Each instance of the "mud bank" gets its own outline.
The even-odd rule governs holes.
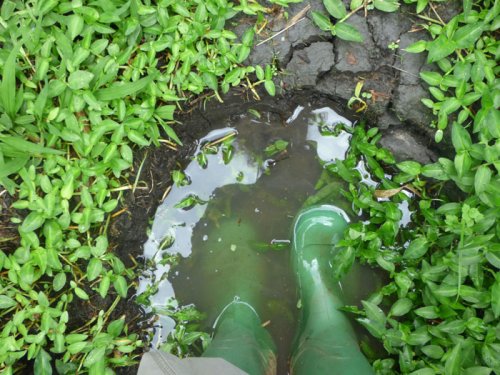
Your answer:
[[[429,94],[418,73],[423,70],[436,70],[435,66],[426,64],[425,54],[410,54],[403,49],[419,40],[429,39],[423,26],[425,22],[418,18],[413,7],[403,5],[396,13],[386,13],[375,10],[369,11],[366,17],[361,10],[347,21],[363,34],[364,43],[348,42],[334,37],[328,32],[322,31],[312,23],[311,11],[326,12],[321,0],[312,0],[307,3],[293,4],[287,9],[288,15],[280,14],[269,20],[267,31],[260,36],[248,61],[248,65],[276,63],[283,73],[275,81],[282,91],[310,89],[345,102],[353,96],[356,83],[363,81],[363,92],[369,93],[371,97],[364,100],[369,105],[364,115],[371,123],[384,130],[385,139],[382,144],[394,152],[399,159],[413,159],[424,163],[434,161],[437,155],[429,149],[433,146],[433,130],[429,127],[433,118],[432,112],[421,103],[421,99],[428,98]],[[459,3],[452,1],[437,4],[435,9],[443,20],[450,20],[457,12]],[[246,28],[244,23],[235,30],[240,33]],[[350,1],[345,1],[347,8]]]

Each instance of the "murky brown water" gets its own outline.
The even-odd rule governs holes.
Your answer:
[[[322,164],[343,158],[349,146],[350,135],[342,131],[338,136],[324,135],[320,132],[322,126],[334,127],[341,122],[350,126],[350,122],[329,108],[314,108],[306,105],[295,110],[284,123],[268,113],[260,113],[260,117],[247,113],[243,114],[233,123],[221,125],[221,129],[213,131],[200,141],[199,153],[206,144],[236,132],[231,161],[226,165],[222,149],[206,156],[206,167],[202,168],[195,158],[184,171],[190,182],[187,186],[174,187],[156,214],[151,236],[145,246],[145,257],[160,261],[164,252],[182,254],[180,264],[170,271],[168,279],[161,282],[158,293],[151,298],[153,306],[161,307],[173,295],[182,304],[195,304],[197,308],[207,314],[204,328],[210,328],[224,306],[241,293],[241,287],[252,290],[251,299],[278,346],[279,374],[286,373],[287,361],[294,335],[298,311],[296,287],[290,265],[288,246],[293,219],[308,197],[315,193],[314,186],[322,171]],[[343,283],[347,303],[354,304],[374,290],[377,283],[373,272],[353,272]],[[264,149],[277,140],[288,141],[287,150],[273,157],[265,156]],[[195,195],[203,202],[187,210],[174,206],[190,195]],[[163,327],[156,336],[157,343],[173,328],[168,318],[160,317]],[[153,274],[158,280],[170,267],[159,265]],[[175,240],[172,246],[165,250],[160,250],[160,245],[167,237]],[[143,289],[152,279],[143,279],[139,290]]]

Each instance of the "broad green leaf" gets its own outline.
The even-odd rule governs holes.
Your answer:
[[[486,190],[486,188],[490,182],[491,181],[492,173],[491,169],[486,165],[480,165],[476,171],[476,172],[474,180],[474,185],[476,194],[480,194]]]
[[[127,134],[129,140],[141,146],[149,146],[150,143],[142,134],[135,130],[130,130]]]
[[[89,298],[88,294],[82,289],[78,287],[75,287],[74,290],[75,294],[81,299],[84,300],[88,300]]]
[[[72,73],[71,73],[68,79],[68,86],[73,90],[77,90],[84,89],[88,88],[90,83],[94,77],[93,73],[86,71],[78,70]]]
[[[123,276],[117,276],[114,282],[113,283],[113,287],[114,285],[115,289],[119,296],[123,297],[121,298],[125,298],[127,297],[128,287],[126,280]]]
[[[427,45],[427,41],[421,40],[412,44],[405,48],[405,51],[411,53],[420,53],[426,50]]]
[[[110,278],[108,275],[105,275],[102,279],[99,285],[98,289],[99,295],[103,298],[105,298],[107,294],[111,283]]]
[[[332,30],[333,26],[328,17],[326,16],[322,13],[316,11],[312,11],[312,15],[314,23],[322,30],[324,31],[328,31]]]
[[[0,309],[7,309],[17,305],[17,302],[13,299],[5,295],[0,295]]]
[[[202,78],[205,85],[214,91],[217,91],[218,89],[218,82],[217,77],[215,74],[208,72],[206,72],[202,74]],[[259,80],[262,80],[263,78],[264,77],[260,77]],[[261,70],[262,72],[262,67]]]
[[[456,98],[452,97],[444,101],[440,109],[441,113],[448,115],[454,112],[458,109],[459,109],[461,105],[461,101]]]
[[[269,95],[274,97],[276,93],[276,90],[274,82],[271,80],[266,80],[264,83],[265,88]]]
[[[428,84],[432,86],[437,86],[441,84],[443,78],[440,73],[429,71],[421,71],[420,73],[420,77]]]
[[[421,348],[422,352],[429,357],[435,359],[441,359],[444,353],[444,350],[438,345],[428,345]]]
[[[410,244],[405,250],[404,255],[403,253],[403,258],[408,259],[417,259],[425,255],[428,250],[429,245],[427,239],[424,237],[420,237],[418,238],[413,240]]]
[[[62,155],[66,153],[62,150],[58,150],[46,147],[40,145],[23,139],[23,138],[16,136],[2,136],[0,139],[0,149],[5,156],[16,157],[25,157],[27,153],[28,155],[45,154],[49,154]]]
[[[472,166],[472,160],[468,152],[466,151],[460,151],[455,156],[454,161],[454,165],[456,170],[459,177],[462,177],[466,175],[470,170]]]
[[[439,180],[445,180],[443,181],[449,180],[449,177],[444,170],[441,164],[439,163],[435,163],[433,164],[429,164],[425,165],[422,169],[422,174],[427,177],[432,178]]]
[[[384,312],[375,304],[371,302],[367,301],[362,301],[363,306],[366,312],[367,317],[371,320],[378,323],[383,324],[385,324],[386,320],[386,318]]]
[[[493,370],[492,369],[488,367],[474,366],[475,367],[470,367],[463,370],[462,375],[488,375],[492,374]]]
[[[250,28],[249,28],[244,32],[241,40],[242,40],[243,45],[247,46],[248,47],[252,47],[255,33],[253,27],[252,27]]]
[[[98,100],[107,101],[118,99],[137,94],[146,88],[153,80],[156,76],[150,75],[146,77],[134,82],[120,82],[114,83],[107,88],[101,89],[95,92],[95,96]]]
[[[362,6],[364,1],[365,0],[351,0],[350,7],[351,10],[354,10]]]
[[[399,2],[396,0],[374,0],[373,3],[374,7],[379,10],[386,12],[392,12],[396,11],[399,7]]]
[[[427,6],[429,2],[429,0],[418,0],[417,3],[417,9],[416,7],[417,13],[421,13]]]
[[[107,328],[107,332],[113,336],[113,337],[117,337],[121,334],[125,324],[125,319],[121,318],[116,320],[115,320],[109,324]]]
[[[2,103],[4,109],[11,119],[13,119],[16,113],[16,59],[19,48],[19,44],[16,44],[11,51],[7,59],[4,64],[2,74],[2,81],[0,87],[0,96]]]
[[[480,22],[477,22],[464,26],[460,28],[455,32],[453,36],[453,40],[456,44],[458,48],[468,48],[472,46],[480,37],[484,29],[484,25]]]
[[[335,35],[344,40],[348,41],[359,42],[363,42],[363,37],[359,31],[353,26],[345,22],[338,22],[334,27],[334,29]]]
[[[32,232],[37,229],[41,227],[45,221],[45,219],[43,213],[39,212],[33,211],[25,218],[20,228],[21,231],[27,233]]]
[[[463,151],[470,150],[472,145],[472,141],[469,133],[466,129],[456,122],[454,122],[452,126],[452,142],[454,147],[457,152]]]
[[[351,269],[355,259],[355,251],[352,247],[348,246],[349,247],[344,247],[340,249],[335,255],[334,260],[332,263],[332,270],[333,276],[335,280],[341,280],[349,271]]]
[[[87,269],[87,280],[92,281],[98,277],[101,273],[102,269],[103,269],[101,260],[97,258],[92,258],[88,264]]]
[[[493,285],[491,289],[491,305],[494,316],[498,319],[500,315],[500,278],[497,274],[497,279],[495,283]]]
[[[448,56],[452,53],[458,48],[455,41],[448,39],[443,32],[438,38],[431,42],[427,42],[427,48],[429,52],[428,55],[427,62],[430,63],[435,62],[444,58]]]
[[[76,14],[74,15],[69,16],[68,27],[69,36],[71,40],[73,40],[82,32],[84,25],[84,21],[82,17]]]
[[[323,0],[323,3],[325,7],[330,15],[337,19],[341,19],[345,17],[347,13],[346,9],[342,1],[343,0]]]
[[[35,359],[34,366],[33,371],[34,369],[34,375],[51,375],[52,373],[51,357],[49,353],[47,353],[44,349],[40,349],[39,353],[38,354]]]
[[[403,172],[411,176],[416,176],[420,174],[422,166],[417,162],[413,161],[406,161],[396,164],[396,166]]]
[[[414,310],[415,314],[422,317],[426,319],[434,319],[438,318],[437,308],[434,306],[426,306]]]
[[[400,299],[392,306],[390,311],[390,315],[395,316],[402,316],[408,313],[411,309],[413,305],[413,302],[408,298],[404,298]]]
[[[104,359],[105,354],[106,350],[106,347],[98,347],[100,348],[96,348],[92,349],[85,359],[84,364],[85,367],[90,367],[96,363]]]
[[[0,181],[5,177],[6,177],[17,172],[25,166],[29,159],[29,157],[27,156],[19,156],[17,157],[12,159],[3,164],[1,162],[0,165]],[[1,152],[1,148],[0,146],[0,150]]]
[[[66,275],[64,272],[60,272],[54,277],[53,282],[53,287],[56,292],[62,289],[66,283]]]
[[[452,350],[448,353],[448,357],[445,363],[445,374],[450,375],[456,375],[460,374],[461,360],[462,362],[461,351],[461,344],[457,343]]]
[[[175,105],[166,105],[156,108],[155,113],[160,117],[165,120],[173,120],[174,118],[174,114],[176,107]]]

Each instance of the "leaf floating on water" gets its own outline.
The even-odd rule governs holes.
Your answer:
[[[164,238],[163,238],[159,246],[159,250],[165,250],[169,248],[173,245],[175,241],[175,237],[171,235],[168,235]]]
[[[286,150],[287,146],[288,146],[288,142],[283,140],[278,140],[271,144],[270,146],[266,147],[264,151],[267,156],[272,156],[276,154],[285,150]]]
[[[189,209],[199,204],[202,205],[207,203],[207,201],[205,201],[200,198],[196,195],[194,194],[190,194],[175,205],[175,208]]]
[[[257,119],[261,119],[261,115],[260,112],[254,109],[248,109],[248,113],[250,114]]]

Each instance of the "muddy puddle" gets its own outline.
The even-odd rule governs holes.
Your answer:
[[[158,283],[158,292],[151,297],[152,307],[161,308],[174,296],[181,305],[193,304],[206,315],[203,329],[209,331],[222,309],[236,297],[251,300],[278,347],[278,373],[286,373],[287,362],[294,336],[298,311],[298,297],[289,259],[290,231],[294,218],[307,199],[315,193],[314,187],[322,172],[325,163],[344,158],[349,146],[350,135],[343,131],[332,133],[338,124],[352,126],[351,122],[329,107],[305,104],[295,108],[284,118],[273,113],[251,109],[231,118],[201,138],[189,164],[177,177],[178,184],[173,187],[157,210],[149,238],[144,247],[144,257],[155,266],[141,279],[138,292],[144,291],[153,283]],[[343,280],[346,304],[357,304],[378,286],[377,276],[366,270],[358,271]],[[170,318],[160,315],[153,345],[158,345],[175,326]],[[164,260],[174,254],[180,254],[180,261],[173,268]]]

